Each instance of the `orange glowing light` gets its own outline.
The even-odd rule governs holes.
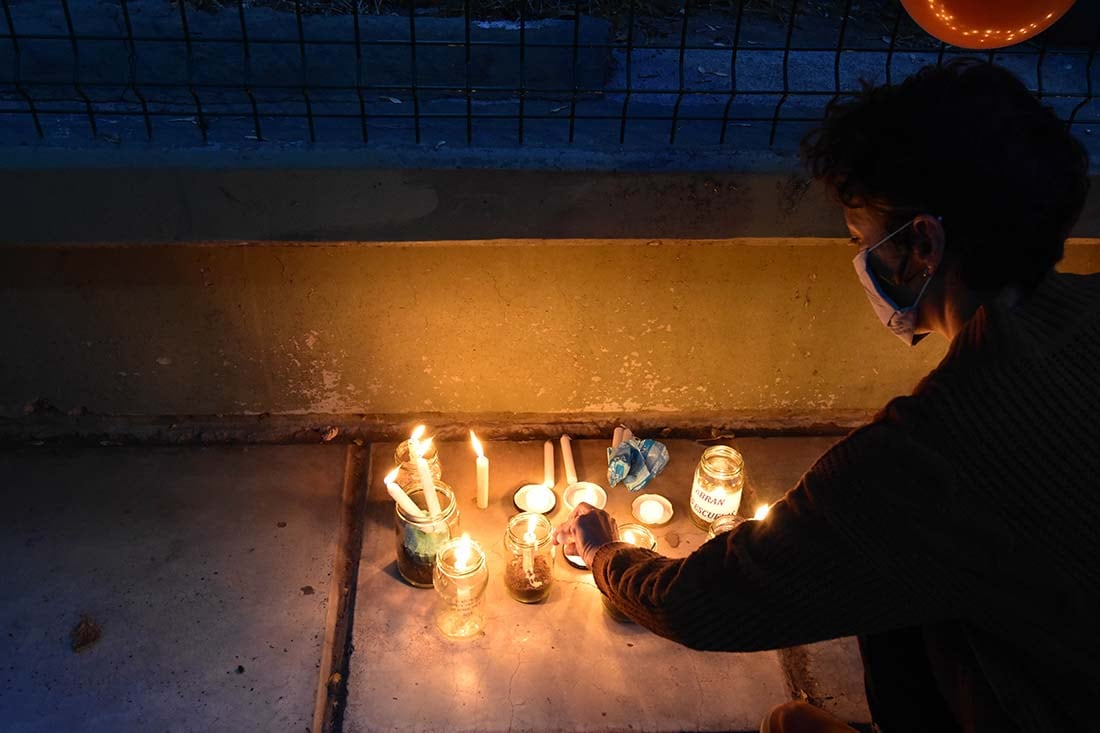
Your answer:
[[[998,48],[1022,41],[1048,28],[1070,9],[1075,0],[948,0],[902,0],[902,4],[913,19],[929,34],[947,43],[964,48]]]

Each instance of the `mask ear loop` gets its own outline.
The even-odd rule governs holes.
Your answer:
[[[925,283],[917,297],[919,299],[927,285],[927,284],[934,272],[933,268],[930,264],[924,272]],[[906,254],[899,272],[904,273],[913,249],[910,246],[910,250]],[[899,232],[907,226],[916,221],[916,216],[907,223],[907,224],[890,235],[886,238],[888,239]],[[935,218],[942,226],[943,218],[942,216],[936,214]]]
[[[931,281],[933,272],[932,268],[930,267],[926,269],[926,276],[923,285],[910,308],[916,307]]]

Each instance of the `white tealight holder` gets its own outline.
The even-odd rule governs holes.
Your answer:
[[[556,496],[551,488],[539,483],[523,485],[513,494],[513,504],[522,512],[531,512],[546,514],[552,511],[556,506]]]
[[[588,567],[580,555],[562,554],[568,564],[578,569],[587,570]]]
[[[670,500],[660,495],[654,494],[642,494],[632,501],[632,513],[635,519],[645,525],[654,526],[659,526],[669,523],[674,513]]]
[[[607,499],[606,491],[597,484],[585,481],[579,481],[567,486],[563,492],[563,501],[570,512],[581,502],[585,502],[599,509],[603,509],[606,505]]]

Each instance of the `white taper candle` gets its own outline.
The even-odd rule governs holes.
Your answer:
[[[435,488],[435,484],[428,461],[421,456],[427,452],[431,444],[430,438],[419,445],[421,457],[417,457],[417,468],[422,488],[428,508],[429,517],[438,517],[442,513],[438,497]]]
[[[551,489],[555,484],[554,451],[553,442],[547,439],[544,444],[544,485]]]
[[[560,439],[566,476],[566,480],[568,484],[573,484],[577,482],[577,475],[573,456],[571,448],[571,438],[567,435],[563,435]]]

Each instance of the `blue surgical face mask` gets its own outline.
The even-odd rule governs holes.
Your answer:
[[[880,246],[913,223],[912,219],[873,245],[859,250],[853,259],[854,268],[876,315],[887,328],[909,346],[913,346],[928,334],[916,334],[917,307],[931,279],[931,268],[926,272],[925,281],[913,304],[904,308],[896,304],[882,289],[877,278],[868,266],[868,254]]]

